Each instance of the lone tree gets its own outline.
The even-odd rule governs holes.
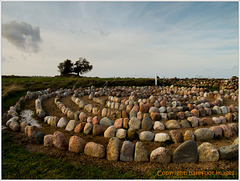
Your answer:
[[[68,59],[64,61],[65,62],[60,63],[58,67],[60,69],[58,70],[62,76],[65,76],[69,74],[73,71],[73,64],[71,60]]]
[[[68,59],[61,63],[59,63],[58,68],[59,70],[58,71],[60,72],[61,76],[65,76],[70,74],[74,72],[75,73],[79,76],[79,74],[87,73],[88,72],[92,70],[93,66],[91,65],[90,64],[86,59],[81,57],[80,59],[73,64],[71,60]]]
[[[79,74],[83,75],[81,74],[86,73],[92,70],[93,66],[89,64],[91,63],[89,62],[84,58],[80,57],[78,61],[75,62],[73,71],[79,76]]]

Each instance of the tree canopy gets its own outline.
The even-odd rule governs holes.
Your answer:
[[[70,60],[68,59],[63,62],[59,63],[58,68],[59,69],[58,71],[60,72],[61,76],[65,76],[70,74],[72,73],[76,73],[78,76],[88,72],[92,70],[93,67],[94,66],[89,64],[91,63],[84,58],[80,57],[79,60],[74,63]]]

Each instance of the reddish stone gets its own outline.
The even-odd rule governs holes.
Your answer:
[[[166,107],[166,100],[162,100],[160,103],[161,106]]]
[[[227,122],[232,122],[233,120],[233,114],[231,113],[227,113],[225,116]]]
[[[149,106],[146,104],[142,104],[140,107],[140,112],[145,113],[147,113],[149,109]]]
[[[94,126],[93,124],[93,128],[92,132],[93,136],[102,135],[103,135],[104,131],[105,131],[102,125],[95,124]]]
[[[182,132],[175,130],[171,130],[169,133],[171,137],[174,142],[174,143],[178,143],[183,142],[183,136]]]
[[[233,136],[233,133],[230,127],[226,125],[220,125],[221,129],[222,127],[223,132],[223,136],[229,138]]]
[[[192,111],[191,109],[191,113],[194,115],[192,116],[199,117],[199,111],[197,109],[193,109]]]
[[[100,118],[97,116],[95,116],[92,120],[92,124],[95,125],[93,124],[98,124],[100,122]]]
[[[187,106],[189,109],[190,112],[193,108],[193,104],[188,104]]]
[[[74,132],[78,133],[82,132],[86,124],[86,122],[83,122],[79,124],[75,127]]]
[[[234,105],[232,104],[228,107],[230,107],[230,111],[232,112],[236,112],[237,111]]]
[[[68,150],[71,152],[77,153],[85,151],[84,150],[84,148],[86,144],[86,141],[78,136],[72,136],[69,140],[69,146]]]
[[[137,113],[139,110],[139,106],[137,105],[135,105],[132,109],[136,111]]]
[[[202,119],[203,126],[208,125],[213,125],[214,123],[212,119],[213,118],[205,118],[207,117],[203,118]]]
[[[128,112],[125,110],[123,110],[122,113],[122,118],[128,118],[129,116]]]
[[[124,118],[123,121],[123,128],[128,128],[129,126],[128,127],[129,119],[130,118]]]
[[[223,130],[222,129],[220,126],[213,126],[209,128],[214,132],[216,138],[217,137],[222,137]]]
[[[152,112],[151,111],[150,116],[153,121],[159,121],[161,118],[160,114],[156,112]]]
[[[115,120],[114,125],[116,129],[121,128],[122,128],[123,120],[123,118],[118,118],[120,119]]]
[[[58,131],[56,131],[55,133],[54,131],[53,138],[53,145],[58,148],[62,150],[67,150],[67,142],[65,137],[62,132]]]
[[[211,108],[204,108],[206,113],[206,117],[207,116],[213,115],[212,114]]]
[[[184,112],[178,112],[177,115],[178,119],[182,120],[185,119],[185,115]]]

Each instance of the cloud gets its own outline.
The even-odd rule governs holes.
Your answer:
[[[35,27],[30,24],[23,22],[12,21],[8,23],[2,25],[2,36],[5,38],[12,44],[21,50],[22,50],[26,52],[32,52],[37,53],[39,50],[39,45],[42,40],[41,39],[40,35],[40,31],[39,27]]]

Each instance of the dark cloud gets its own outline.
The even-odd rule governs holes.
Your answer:
[[[18,48],[24,51],[29,52],[38,52],[39,48],[39,43],[42,41],[40,35],[40,31],[39,27],[35,27],[30,24],[23,22],[12,21],[8,23],[2,25],[2,36],[7,39],[7,40]]]

